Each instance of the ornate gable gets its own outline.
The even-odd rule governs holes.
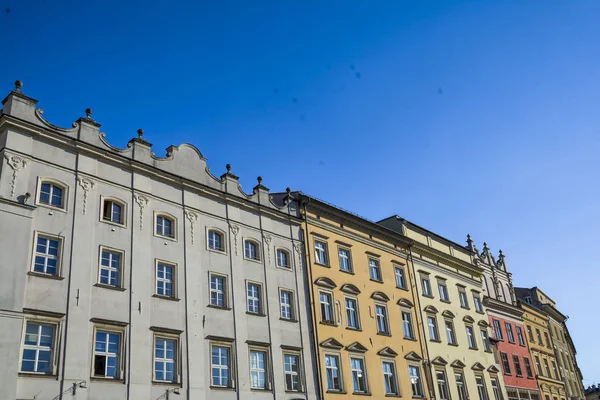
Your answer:
[[[492,373],[499,373],[500,371],[495,365],[491,365],[487,370]]]
[[[399,354],[389,347],[386,347],[382,349],[377,353],[380,356],[391,357],[395,357]]]
[[[422,359],[416,352],[412,351],[408,353],[407,353],[404,358],[411,361],[421,361]]]
[[[355,352],[364,353],[368,351],[368,349],[357,341],[345,347],[345,349],[350,352]]]
[[[485,368],[481,363],[477,362],[471,367],[471,368],[476,371],[484,371],[485,369]]]
[[[439,356],[432,360],[432,364],[440,366],[444,366],[448,364],[448,362],[444,359],[443,358]]]
[[[450,364],[450,366],[456,368],[465,368],[466,366],[465,364],[458,359],[454,361]]]
[[[333,338],[329,338],[320,343],[321,347],[334,349],[338,350],[343,348],[344,347],[340,342]]]

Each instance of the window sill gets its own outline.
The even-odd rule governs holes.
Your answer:
[[[252,387],[250,388],[251,392],[271,392],[273,391],[269,388],[252,388]]]
[[[286,393],[297,394],[301,394],[305,392],[301,390],[293,390],[285,389],[284,392]]]
[[[449,300],[440,299],[440,301],[444,303],[451,304],[451,301]]]
[[[368,392],[353,392],[352,395],[363,396],[372,396],[372,394]]]
[[[276,265],[276,268],[283,270],[292,272],[294,270],[290,267],[292,266],[282,266]]]
[[[165,300],[173,301],[178,302],[180,301],[180,299],[175,297],[167,296],[156,294],[152,295],[153,298],[157,298]]]
[[[152,380],[151,384],[152,383],[154,385],[167,385],[171,386],[175,385],[179,387],[182,387],[180,383],[175,381],[158,381]]]
[[[370,281],[382,284],[384,283],[383,280],[379,280],[371,278],[370,277]],[[354,393],[352,394],[356,394],[358,393]]]
[[[348,327],[347,325],[346,329],[352,331],[358,332],[362,332],[362,329],[358,327],[356,328],[352,327]]]
[[[408,292],[410,290],[406,287],[396,286],[397,289],[403,290]]]
[[[448,343],[449,347],[450,346],[458,347],[459,345],[456,343]]]
[[[461,308],[467,310],[471,310],[470,307],[465,307],[461,305]]]
[[[112,290],[123,292],[127,290],[125,288],[108,285],[99,283],[97,283],[92,286],[97,287]]]
[[[27,275],[32,276],[45,278],[55,280],[63,280],[66,278],[59,276],[42,273],[35,271],[29,271],[28,270]]]
[[[339,271],[343,273],[350,274],[350,275],[354,275],[356,274],[352,271],[348,271],[340,269]]]
[[[266,317],[266,314],[260,313],[258,313],[247,311],[246,314],[260,317]]]
[[[221,249],[215,249],[208,247],[207,246],[207,251],[219,254],[226,255],[227,255],[226,251]]]
[[[474,350],[475,351],[480,350],[476,347],[469,347],[469,350]]]
[[[483,311],[475,311],[479,314],[485,315],[484,314],[486,313]]]
[[[401,397],[400,394],[385,394],[385,397]]]
[[[126,225],[121,223],[115,222],[108,220],[101,219],[100,222],[105,223],[109,225],[115,226],[121,228],[126,229],[127,227]]]
[[[178,241],[176,237],[166,236],[155,233],[152,235],[156,238],[164,240],[168,240],[173,242],[177,242]]]
[[[412,337],[403,337],[404,340],[407,340],[417,342],[417,339]]]
[[[222,310],[228,311],[232,309],[230,307],[220,306],[209,304],[205,307],[210,308]]]
[[[34,378],[56,379],[59,377],[55,374],[36,373],[34,372],[19,372],[18,375],[19,377]]]
[[[245,256],[244,255],[244,260],[260,264],[262,263],[262,260],[258,259],[249,258]]]
[[[430,342],[441,343],[441,340],[431,339],[430,338]]]
[[[67,214],[67,211],[65,207],[58,207],[47,204],[36,202],[35,205],[39,207],[41,207],[47,209],[51,211],[56,211]]]
[[[296,319],[292,319],[280,317],[279,319],[282,321],[293,323],[298,323],[298,320]]]
[[[333,321],[322,321],[322,319],[319,323],[327,326],[331,326],[333,327],[337,326],[335,322]]]
[[[231,391],[235,391],[235,389],[234,387],[216,386],[211,385],[208,387],[212,390],[218,390]]]
[[[339,390],[327,390],[326,393],[329,394],[341,394],[346,395],[347,393],[347,392]]]
[[[432,299],[435,297],[432,295],[424,294],[423,292],[422,296],[428,298]]]
[[[327,268],[331,268],[331,266],[327,264],[320,263],[316,261],[315,260],[314,264],[319,266]]]
[[[382,336],[390,337],[392,336],[391,333],[387,332],[377,332],[377,335]],[[356,394],[355,392],[354,394]]]
[[[115,378],[107,377],[103,377],[94,376],[90,377],[91,382],[92,381],[103,382],[111,383],[115,383],[124,384],[124,379]]]

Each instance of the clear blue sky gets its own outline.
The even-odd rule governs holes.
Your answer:
[[[168,145],[191,141],[202,151],[216,175],[223,173],[228,162],[249,192],[259,174],[271,190],[298,189],[374,220],[397,214],[461,243],[470,232],[480,248],[485,240],[496,254],[501,247],[518,286],[540,286],[570,318],[569,326],[577,346],[586,385],[600,381],[598,336],[599,218],[598,154],[600,150],[600,1],[379,1],[207,1],[181,7],[177,2],[161,2],[1,0],[2,54],[0,87],[7,94],[16,78],[24,81],[24,92],[38,99],[47,119],[65,127],[91,107],[111,143],[123,147],[141,126],[159,156]]]

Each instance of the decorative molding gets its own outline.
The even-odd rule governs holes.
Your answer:
[[[471,367],[471,368],[476,371],[484,371],[485,369],[485,368],[481,363],[477,362]]]
[[[377,353],[379,356],[390,357],[395,357],[399,354],[389,347],[386,347],[382,349]]]
[[[417,352],[412,351],[408,353],[407,353],[404,358],[411,361],[421,361],[422,359],[423,358],[416,353]]]
[[[433,314],[437,314],[438,312],[438,311],[435,307],[431,305],[427,305],[423,310],[424,312]]]
[[[238,253],[238,236],[240,229],[240,228],[238,225],[230,224],[230,229],[234,237],[234,244],[235,254],[237,257]]]
[[[397,302],[398,305],[402,307],[412,308],[414,306],[412,302],[410,300],[402,298],[400,298]]]
[[[463,362],[458,359],[454,361],[450,364],[451,367],[456,368],[465,368],[466,366]]]
[[[442,312],[442,316],[448,318],[455,318],[455,314],[448,310],[446,310]]]
[[[386,302],[390,301],[390,298],[384,293],[379,291],[375,291],[377,292],[372,293],[371,298],[378,301]]]
[[[14,197],[14,195],[16,184],[17,175],[19,170],[25,169],[29,161],[21,156],[5,154],[5,156],[8,165],[12,168],[13,172],[11,184],[11,197]]]
[[[267,253],[268,263],[270,266],[271,262],[271,256],[270,245],[272,238],[271,236],[267,234],[263,234],[263,239],[265,243],[265,252]]]
[[[367,348],[357,341],[345,347],[346,350],[350,352],[353,352],[364,353],[368,351],[368,348]]]
[[[296,252],[298,256],[298,266],[301,271],[302,267],[302,260],[303,242],[297,241],[296,240],[293,244],[294,249]]]
[[[351,284],[343,284],[340,289],[343,292],[348,293],[353,295],[357,295],[361,293],[361,291],[355,285]]]
[[[325,348],[329,348],[339,350],[343,348],[344,347],[340,342],[333,338],[328,338],[320,343],[320,346]]]
[[[314,281],[315,285],[329,289],[333,289],[337,287],[337,286],[330,278],[324,277],[319,277]]]
[[[439,356],[437,357],[431,361],[432,364],[440,366],[444,366],[448,364],[448,362],[444,359],[441,357]]]
[[[143,214],[144,208],[148,205],[149,201],[148,197],[145,196],[140,194],[134,194],[134,197],[137,203],[140,208],[140,230],[144,229],[143,228]]]
[[[185,210],[185,215],[187,219],[188,219],[190,223],[191,243],[192,244],[194,244],[195,238],[194,232],[195,234],[194,228],[195,224],[198,219],[198,213],[189,210]]]
[[[83,215],[86,215],[88,193],[95,188],[95,182],[89,178],[85,177],[77,177],[77,180],[80,186],[83,190],[84,191],[83,196]]]

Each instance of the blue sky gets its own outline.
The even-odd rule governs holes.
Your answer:
[[[3,61],[0,65],[0,86],[7,94],[16,78],[24,81],[23,92],[37,98],[49,121],[67,127],[90,106],[111,144],[123,147],[141,126],[159,156],[169,144],[193,143],[202,151],[217,176],[229,162],[248,192],[261,174],[265,185],[278,192],[288,185],[374,220],[397,214],[461,243],[469,232],[480,247],[485,240],[495,253],[502,248],[517,286],[539,286],[556,301],[569,319],[586,385],[600,382],[596,285],[600,280],[597,255],[600,215],[598,207],[598,153],[600,149],[600,1],[378,1],[246,1],[192,2],[188,5],[154,2],[2,0]]]

